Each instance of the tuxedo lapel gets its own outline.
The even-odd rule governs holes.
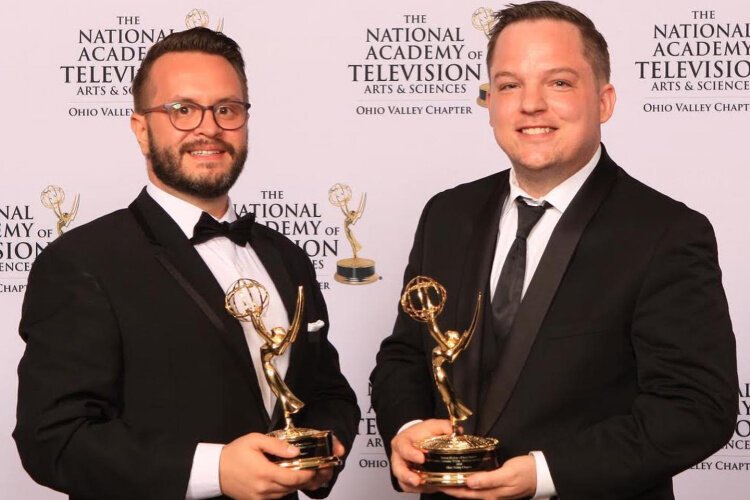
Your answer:
[[[602,154],[599,163],[571,202],[552,233],[535,273],[521,302],[510,333],[502,349],[478,418],[477,429],[480,435],[489,434],[494,424],[505,407],[516,384],[546,313],[552,301],[577,245],[587,225],[611,189],[616,179],[617,167],[609,158],[602,145]]]
[[[486,296],[491,268],[494,256],[503,204],[509,193],[508,170],[495,178],[497,183],[490,191],[490,195],[484,202],[478,217],[475,221],[470,241],[461,242],[469,247],[462,269],[460,285],[456,292],[457,301],[456,314],[450,327],[457,330],[463,330],[468,327],[475,310],[478,293],[482,292],[485,296],[482,300],[482,309],[475,334],[466,350],[458,357],[453,366],[453,377],[459,397],[472,409],[478,408],[480,388],[478,378],[480,372],[483,338],[487,333],[488,324],[485,320],[485,306],[489,303]],[[464,423],[465,432],[472,433],[477,421],[473,418]]]
[[[172,219],[147,193],[145,188],[129,208],[152,245],[156,259],[179,284],[208,318],[216,329],[232,355],[258,403],[257,406],[264,422],[269,420],[263,407],[261,394],[252,361],[242,328],[238,321],[224,310],[224,292],[208,267],[180,228]]]
[[[272,280],[275,287],[281,297],[284,306],[287,312],[288,319],[291,324],[296,304],[297,288],[301,283],[295,284],[292,279],[289,270],[283,261],[279,251],[270,239],[259,231],[254,229],[251,246],[258,256]]]

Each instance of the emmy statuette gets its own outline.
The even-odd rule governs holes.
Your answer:
[[[294,395],[276,369],[273,359],[284,353],[296,339],[301,325],[304,302],[304,294],[303,287],[299,285],[293,321],[287,330],[280,327],[267,328],[261,318],[268,305],[268,292],[262,284],[250,279],[239,279],[230,286],[225,295],[225,309],[240,321],[250,321],[264,342],[261,348],[261,359],[267,383],[281,404],[285,420],[285,428],[268,433],[268,435],[283,440],[300,449],[300,455],[291,459],[269,456],[271,461],[283,467],[295,469],[318,469],[340,465],[340,459],[333,454],[333,437],[331,431],[295,427],[291,416],[304,408],[304,403]]]
[[[452,428],[451,435],[441,435],[426,439],[415,445],[425,453],[425,462],[421,464],[411,464],[412,468],[422,477],[427,485],[456,486],[464,485],[471,474],[482,471],[493,470],[499,466],[496,453],[499,442],[497,439],[462,434],[459,424],[472,415],[472,411],[457,397],[444,367],[445,363],[453,363],[463,350],[467,347],[476,328],[481,308],[482,293],[478,294],[477,302],[470,325],[464,332],[451,330],[441,331],[436,320],[443,310],[447,296],[445,288],[431,277],[417,276],[407,284],[401,298],[401,305],[406,314],[416,321],[426,323],[429,332],[438,345],[432,350],[432,369],[435,382],[442,399],[447,408]]]
[[[352,249],[353,257],[337,261],[337,270],[333,278],[338,282],[346,284],[368,284],[376,281],[380,278],[375,272],[375,260],[358,257],[358,252],[363,248],[355,237],[351,227],[361,218],[364,212],[366,201],[366,194],[362,195],[357,210],[350,210],[348,204],[352,197],[352,190],[347,184],[337,183],[329,189],[328,196],[331,204],[340,208],[344,216],[344,231]]]

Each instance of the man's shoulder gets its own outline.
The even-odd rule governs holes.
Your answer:
[[[483,198],[489,197],[501,182],[508,182],[508,170],[504,170],[475,180],[460,184],[448,189],[442,191],[436,194],[432,199],[444,199],[448,200],[458,198],[474,198],[478,197]]]
[[[633,177],[617,164],[610,162],[615,169],[615,180],[596,212],[594,219],[596,231],[615,231],[621,234],[626,234],[641,241],[643,248],[648,247],[649,241],[655,244],[670,235],[680,234],[686,238],[698,235],[713,239],[713,228],[709,220],[701,213],[655,188]]]
[[[73,257],[84,260],[99,255],[111,255],[115,249],[122,249],[131,245],[133,241],[135,222],[128,209],[120,209],[73,228],[49,244],[40,255],[40,257],[46,256]]]
[[[508,183],[508,171],[506,170],[485,177],[464,183],[455,186],[437,193],[428,201],[427,206],[433,211],[447,210],[452,213],[461,212],[465,210],[471,211],[481,209],[491,197],[497,193],[500,186],[504,183]]]
[[[704,216],[684,203],[631,176],[623,170],[619,169],[617,183],[613,195],[614,201],[619,201],[627,204],[634,214],[647,213],[652,218],[662,218],[671,219],[677,217],[688,217],[705,218]]]

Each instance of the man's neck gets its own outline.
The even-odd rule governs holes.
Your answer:
[[[519,187],[535,199],[540,199],[556,187],[580,170],[585,165],[581,165],[579,168],[568,171],[559,171],[552,173],[548,172],[531,170],[521,167],[514,166],[514,170]]]
[[[164,191],[197,207],[211,215],[218,220],[223,217],[227,210],[228,206],[228,195],[226,194],[213,198],[202,198],[179,191],[165,184],[151,172],[149,172],[149,179],[155,186]]]
[[[588,155],[589,160],[583,163],[570,165],[550,166],[540,169],[533,169],[527,168],[521,165],[513,165],[513,169],[518,186],[535,199],[540,199],[558,186],[590,164],[595,158],[599,149],[599,145],[597,142],[597,147]]]

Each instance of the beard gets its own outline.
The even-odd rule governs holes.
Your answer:
[[[214,198],[225,195],[235,183],[242,171],[247,157],[247,146],[245,145],[236,150],[232,145],[220,139],[208,140],[198,140],[184,144],[177,151],[158,147],[149,128],[149,156],[153,172],[160,181],[179,192],[206,199]],[[232,162],[229,169],[226,173],[191,177],[185,174],[181,162],[182,156],[190,150],[196,148],[218,146],[231,156]]]

